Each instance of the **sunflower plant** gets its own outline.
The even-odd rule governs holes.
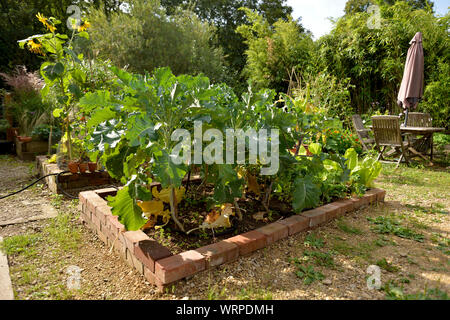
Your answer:
[[[73,119],[76,112],[74,107],[76,103],[83,95],[83,85],[86,81],[86,76],[81,67],[83,56],[82,54],[76,54],[73,48],[73,40],[78,37],[89,39],[89,34],[85,31],[91,26],[87,20],[77,24],[72,20],[72,34],[69,36],[65,34],[58,33],[57,28],[61,21],[53,17],[48,18],[39,13],[35,16],[43,25],[47,33],[34,35],[19,41],[19,45],[22,49],[26,48],[30,51],[41,56],[45,60],[40,67],[40,73],[45,81],[45,85],[41,91],[41,95],[43,99],[47,99],[51,90],[56,94],[57,107],[52,112],[52,117],[62,119],[63,127],[65,132],[64,136],[67,140],[67,151],[69,160],[72,160],[72,143],[73,127],[71,119]],[[51,145],[51,138],[48,144]]]

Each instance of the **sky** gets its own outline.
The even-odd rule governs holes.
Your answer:
[[[313,33],[315,40],[326,34],[332,29],[332,24],[328,19],[328,17],[337,18],[344,15],[344,11],[346,0],[287,0],[287,4],[293,8],[293,17],[296,19],[302,16],[302,24]],[[450,0],[434,0],[434,8],[437,13],[444,16],[447,12],[450,5]]]

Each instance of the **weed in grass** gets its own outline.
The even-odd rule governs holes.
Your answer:
[[[50,241],[53,241],[58,244],[60,249],[64,251],[75,250],[80,247],[80,241],[81,233],[80,228],[75,226],[72,222],[73,216],[67,212],[63,214],[59,214],[56,218],[52,219],[49,225],[45,227],[44,232],[50,235]]]
[[[363,231],[356,227],[350,225],[346,223],[342,220],[341,220],[337,222],[337,224],[338,228],[344,232],[350,234],[359,235],[363,234]]]
[[[259,289],[254,289],[254,288],[250,286],[249,288],[242,288],[237,297],[238,300],[272,300],[273,298],[272,294],[269,290]]]
[[[57,209],[60,209],[61,207],[64,196],[60,194],[52,194],[51,197],[51,205]]]
[[[312,234],[307,235],[305,241],[304,240],[304,245],[307,247],[315,248],[316,249],[324,247],[324,240],[315,234],[314,233],[310,233]]]
[[[385,258],[381,259],[376,262],[376,265],[385,270],[389,272],[390,272],[394,273],[399,271],[399,268],[386,260]]]
[[[319,271],[314,270],[313,266],[306,266],[302,265],[300,261],[296,258],[292,260],[297,268],[296,272],[296,276],[301,279],[303,279],[304,284],[309,285],[316,281],[320,281],[324,279],[326,277]]]
[[[404,294],[402,286],[397,286],[395,282],[389,281],[383,288],[386,294],[386,299],[389,300],[450,300],[450,299],[447,293],[437,288],[429,289],[425,288],[423,292],[416,293],[410,294]]]
[[[424,242],[424,237],[421,233],[417,233],[410,229],[402,226],[399,221],[392,217],[380,216],[374,218],[367,217],[368,221],[375,225],[371,228],[374,232],[382,234],[392,234],[397,236],[403,238],[414,240],[418,242]]]
[[[331,254],[331,253],[326,252],[326,253],[318,251],[306,251],[305,250],[304,255],[307,259],[305,260],[313,259],[316,264],[320,266],[326,267],[330,267],[331,268],[335,266],[334,260]]]

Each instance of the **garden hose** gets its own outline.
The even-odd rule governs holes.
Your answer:
[[[78,197],[76,197],[67,193],[67,192],[63,190],[63,189],[59,183],[59,179],[58,179],[60,175],[65,173],[69,173],[71,171],[63,171],[59,173],[54,173],[46,175],[42,177],[41,177],[29,185],[17,191],[7,195],[3,196],[0,197],[0,200],[14,195],[24,191],[34,185],[41,180],[47,177],[52,176],[56,176],[56,183],[59,188],[64,195],[72,199],[78,199]]]
[[[5,196],[1,196],[0,199],[3,199],[12,196],[21,192],[29,188],[41,180],[47,177],[57,175],[57,176],[63,173],[67,173],[69,171],[65,171],[65,172],[58,173],[54,173],[46,175],[40,178],[29,185],[17,191],[12,193]]]

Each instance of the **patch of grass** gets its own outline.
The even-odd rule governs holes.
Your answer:
[[[337,223],[338,228],[344,232],[348,234],[359,235],[363,234],[363,231],[360,229],[356,227],[350,225],[346,223],[342,220],[339,220]]]
[[[69,213],[60,214],[58,216],[51,220],[50,224],[44,228],[44,233],[48,233],[49,237],[48,241],[51,241],[58,244],[59,248],[64,251],[75,250],[79,248],[80,244],[81,231],[79,227],[75,227],[72,222],[73,216]]]
[[[237,297],[238,300],[271,300],[274,298],[273,297],[272,293],[268,290],[266,290],[258,288],[254,288],[251,286],[248,288],[242,288],[239,293]]]
[[[324,247],[324,240],[320,237],[313,233],[310,234],[305,237],[304,245],[307,247],[309,247],[317,249]]]
[[[384,258],[379,260],[376,263],[376,265],[385,270],[389,272],[390,272],[394,273],[399,271],[399,268],[391,263],[390,263]]]
[[[423,292],[414,293],[410,294],[405,294],[402,286],[398,286],[395,282],[389,281],[383,288],[386,294],[385,298],[388,300],[450,300],[450,299],[447,293],[437,288],[429,289],[425,288]]]
[[[57,209],[60,209],[63,202],[64,196],[61,194],[52,194],[51,197],[51,205]]]
[[[375,225],[371,228],[374,232],[382,234],[392,234],[402,238],[410,239],[419,242],[424,242],[424,235],[417,233],[410,229],[402,226],[398,220],[392,217],[383,216],[379,216],[375,218],[368,217],[367,220]]]
[[[331,254],[331,253],[326,252],[326,253],[318,251],[306,251],[305,250],[304,255],[307,258],[306,261],[310,260],[308,259],[313,259],[316,264],[320,266],[326,267],[330,267],[331,268],[335,266],[334,260]]]
[[[28,235],[18,235],[10,237],[5,238],[1,244],[0,242],[0,249],[7,255],[22,254],[27,257],[35,256],[37,250],[33,247],[40,238],[39,234],[30,234]]]

